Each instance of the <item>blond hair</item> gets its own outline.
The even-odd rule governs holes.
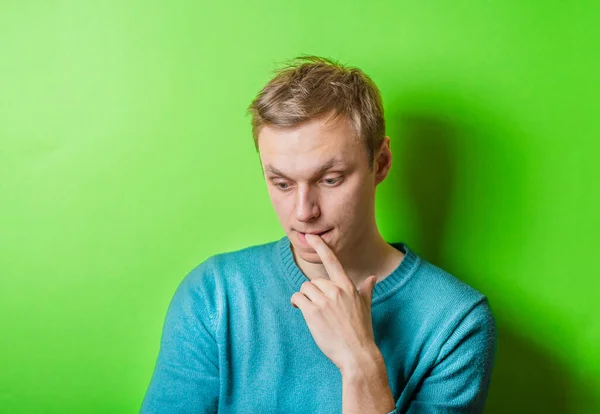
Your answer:
[[[358,139],[365,141],[370,169],[373,167],[374,155],[385,137],[385,125],[382,101],[379,90],[370,77],[357,68],[347,66],[326,58],[309,55],[302,55],[288,62],[286,66],[275,71],[276,75],[258,94],[247,109],[251,116],[252,133],[256,149],[258,151],[258,136],[262,127],[267,125],[282,128],[289,128],[334,111],[334,119],[341,115],[349,119]]]

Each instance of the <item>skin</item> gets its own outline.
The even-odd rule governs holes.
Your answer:
[[[337,258],[320,236],[306,235],[308,242],[317,252],[330,276],[330,280],[319,278],[303,283],[300,292],[295,292],[291,299],[292,305],[300,309],[312,335],[320,349],[339,368],[342,375],[342,414],[387,413],[394,409],[395,403],[389,384],[385,362],[374,341],[371,310],[372,294],[376,279],[373,275],[369,276],[357,290]]]
[[[355,132],[347,119],[340,117],[335,121],[331,121],[333,112],[290,129],[279,129],[264,125],[259,134],[259,153],[270,199],[280,223],[290,241],[296,263],[309,280],[329,277],[320,257],[312,247],[302,243],[299,232],[313,232],[331,229],[325,240],[341,263],[350,279],[358,286],[370,275],[375,275],[378,282],[388,276],[399,264],[403,258],[403,253],[395,249],[384,240],[377,227],[375,219],[375,189],[387,176],[392,164],[392,156],[389,136],[385,137],[374,157],[374,169],[370,171],[365,143],[355,138]],[[318,169],[331,158],[338,158],[342,162],[321,174]],[[285,177],[275,173],[271,169],[281,172]]]
[[[278,218],[290,241],[295,261],[308,279],[290,299],[292,306],[301,310],[308,327],[319,349],[341,370],[343,386],[343,413],[378,413],[391,411],[395,404],[389,384],[384,360],[374,341],[371,308],[374,285],[387,276],[399,265],[405,255],[385,242],[375,224],[374,209],[375,189],[388,175],[392,158],[388,136],[375,154],[373,170],[369,168],[365,144],[356,140],[350,123],[342,116],[332,122],[331,113],[290,129],[278,129],[266,126],[259,132],[259,152],[271,200]],[[313,235],[300,236],[298,232],[318,232],[330,230],[324,237]],[[332,158],[339,160],[338,164],[322,169]]]

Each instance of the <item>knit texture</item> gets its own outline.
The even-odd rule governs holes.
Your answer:
[[[318,348],[299,309],[293,308],[289,300],[307,279],[295,262],[288,237],[276,241],[212,256],[192,270],[177,288],[167,311],[156,365],[141,408],[141,413],[342,413],[342,378],[339,370]],[[404,243],[388,243],[406,254],[399,266],[387,277],[376,284],[373,291],[372,316],[375,341],[384,358],[397,413],[482,413],[489,386],[497,347],[497,331],[493,315],[486,296],[445,271],[421,258]]]

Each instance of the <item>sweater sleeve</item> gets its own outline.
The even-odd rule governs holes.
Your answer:
[[[455,414],[464,413],[475,414],[483,412],[485,401],[488,391],[497,348],[497,332],[495,322],[488,301],[484,298],[468,312],[441,349],[435,364],[429,374],[423,381],[408,409],[408,414],[437,413],[448,413]]]
[[[178,287],[170,303],[162,332],[160,348],[154,371],[141,408],[141,414],[158,413],[217,413],[219,392],[219,376],[218,351],[213,324],[213,319],[209,313],[202,296],[198,290],[193,288],[188,277]]]

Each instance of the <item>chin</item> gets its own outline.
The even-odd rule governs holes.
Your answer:
[[[316,252],[309,252],[305,250],[304,251],[300,251],[296,250],[298,256],[299,256],[306,262],[314,264],[322,264],[322,260],[321,259]]]
[[[316,260],[320,260],[318,254],[311,248],[300,244],[294,241],[290,241],[292,247],[292,251],[303,259],[307,261],[312,262]]]

